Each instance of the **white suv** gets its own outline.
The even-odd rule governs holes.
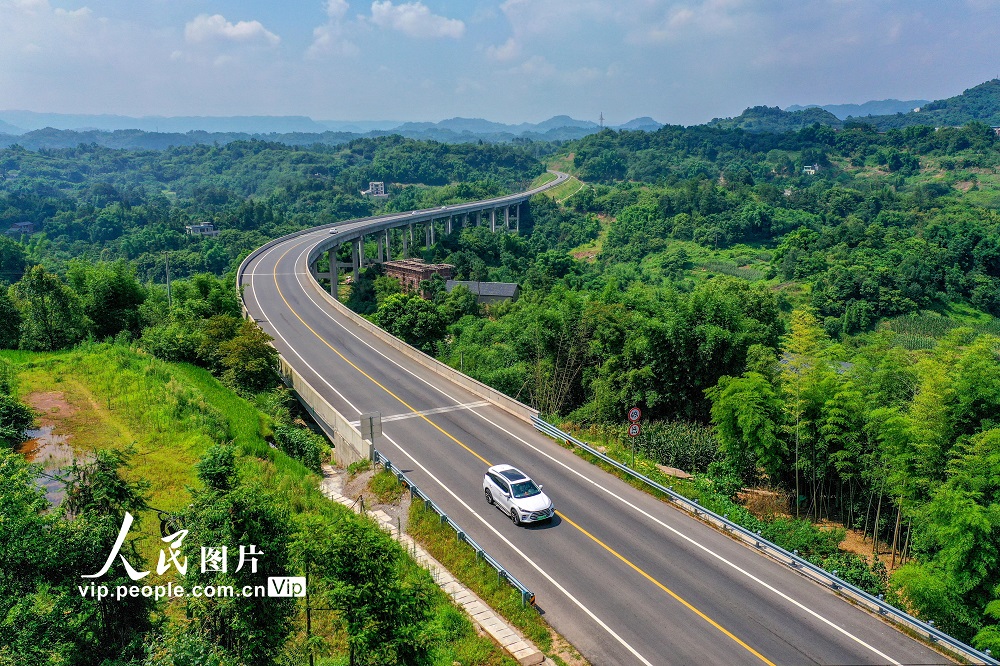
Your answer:
[[[515,525],[552,519],[555,510],[552,502],[542,491],[542,486],[536,484],[524,473],[510,465],[500,464],[489,468],[484,476],[483,487],[487,502],[499,508],[510,516]]]

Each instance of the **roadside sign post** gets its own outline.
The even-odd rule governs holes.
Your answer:
[[[374,437],[382,435],[381,414],[377,412],[364,413],[360,415],[359,426],[359,430],[363,439],[368,440],[372,445],[372,449],[374,449]]]
[[[627,416],[629,423],[628,430],[628,434],[632,441],[632,469],[635,469],[635,461],[636,439],[639,435],[641,431],[641,427],[639,421],[641,418],[641,411],[638,407],[634,407],[630,409],[629,408]]]

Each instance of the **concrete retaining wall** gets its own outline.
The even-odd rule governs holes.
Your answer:
[[[372,443],[363,439],[359,431],[342,415],[334,408],[297,372],[283,358],[279,358],[280,372],[286,384],[291,388],[313,418],[317,422],[334,445],[334,458],[339,465],[346,466],[359,460],[372,458]]]

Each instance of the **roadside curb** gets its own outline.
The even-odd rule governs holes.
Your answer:
[[[369,511],[365,510],[364,514],[373,519],[409,552],[420,565],[429,570],[434,580],[469,617],[478,628],[488,635],[522,666],[534,666],[545,662],[545,657],[530,640],[524,637],[499,616],[480,598],[456,579],[445,567],[428,553],[408,535],[399,531],[390,516],[381,510]],[[361,513],[354,500],[344,496],[325,482],[320,488],[326,497],[355,511]]]

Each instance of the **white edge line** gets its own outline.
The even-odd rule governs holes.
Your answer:
[[[663,527],[782,598],[806,612],[852,640],[893,664],[899,666],[900,662],[893,659],[851,632],[806,606],[802,603],[687,535],[681,532],[580,472],[491,420],[479,411],[470,411],[494,427],[504,432],[592,485]],[[460,400],[449,394],[444,390],[388,356],[335,318],[313,298],[309,288],[297,279],[308,299],[330,320],[349,334],[397,367],[458,404],[462,404]],[[303,255],[311,248],[307,248],[295,259],[296,263],[300,262]],[[304,275],[301,271],[296,271],[295,275]]]
[[[513,550],[548,580],[567,597],[628,650],[638,659],[647,666],[653,665],[586,606],[574,596],[550,575],[488,522],[479,513],[474,510],[445,484],[435,476],[421,463],[389,436],[383,433],[384,437],[440,486],[444,490],[451,495],[477,519],[493,532]],[[360,414],[359,410],[317,372],[288,342],[279,332],[279,336],[300,359],[308,367],[331,389],[356,411]],[[256,295],[252,280],[250,286],[255,301],[262,314],[266,315]],[[260,256],[261,259],[279,246],[275,246]]]

